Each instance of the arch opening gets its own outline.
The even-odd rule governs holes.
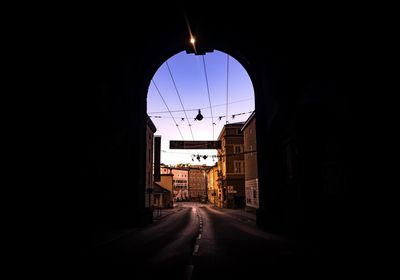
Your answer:
[[[154,164],[154,169],[160,168],[160,175],[157,175],[155,185],[164,184],[171,192],[171,202],[162,205],[173,205],[178,201],[208,201],[219,207],[232,208],[252,208],[254,212],[258,207],[257,169],[254,91],[251,79],[242,64],[227,53],[216,50],[201,56],[182,51],[162,63],[152,78],[149,87],[147,99],[147,120],[155,129],[156,138],[161,139],[160,154],[154,157],[160,166]],[[184,141],[188,145],[194,141],[221,143],[220,149],[170,149],[170,141]],[[152,172],[146,171],[147,190],[152,188],[154,176],[149,177]],[[202,170],[204,179],[195,182],[192,178],[197,169]],[[174,174],[172,183],[161,182],[161,178],[166,178],[165,173]],[[161,201],[148,197],[146,207],[153,206]],[[146,169],[150,170],[154,162],[148,157]],[[252,172],[246,172],[246,160],[251,167]],[[153,143],[147,140],[147,148],[150,152]],[[234,130],[234,135],[230,135]]]

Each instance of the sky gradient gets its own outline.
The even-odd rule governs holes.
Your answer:
[[[230,123],[246,121],[254,109],[254,91],[250,78],[245,70],[237,60],[223,52],[215,51],[204,56],[197,56],[193,54],[187,54],[183,51],[168,59],[157,71],[149,87],[147,101],[147,112],[157,129],[155,135],[161,135],[161,163],[174,165],[179,163],[202,164],[213,165],[218,159],[210,157],[217,154],[217,150],[169,150],[169,140],[216,140],[227,120]],[[208,155],[208,159],[199,161],[195,158],[192,162],[192,154]],[[198,113],[199,108],[204,118],[200,121],[194,119]],[[226,110],[228,110],[228,116],[226,119]],[[169,114],[166,104],[171,112]],[[228,107],[226,104],[228,96]],[[212,114],[210,108],[210,100],[211,104]],[[183,111],[182,104],[186,112]]]

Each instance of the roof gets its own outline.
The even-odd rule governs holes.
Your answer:
[[[167,189],[166,189],[157,183],[154,182],[153,185],[153,193],[169,193],[171,192]]]
[[[244,122],[236,122],[238,123],[233,123],[225,124],[220,133],[218,137],[218,139],[222,139],[221,138],[226,127],[230,127],[233,126],[231,127],[239,126],[239,127],[244,125],[246,123]]]
[[[241,129],[243,131],[248,125],[255,117],[255,111],[252,112],[252,113],[246,121]]]
[[[147,126],[151,129],[154,134],[157,130],[156,126],[154,124],[148,115],[147,114],[146,123],[147,121]]]

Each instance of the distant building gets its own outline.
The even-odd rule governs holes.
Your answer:
[[[221,147],[218,151],[219,183],[223,190],[222,201],[223,207],[232,208],[238,208],[245,207],[245,191],[244,172],[243,137],[242,128],[245,122],[239,122],[237,123],[226,124],[223,128],[218,138],[221,143]]]
[[[160,167],[161,171],[160,169],[161,176],[164,174],[173,174],[172,189],[173,200],[176,201],[188,201],[189,199],[188,182],[188,168],[186,167],[173,167],[162,164]]]
[[[161,174],[160,179],[161,177],[161,181],[157,182],[154,182],[163,188],[170,192],[170,196],[166,199],[170,201],[165,201],[165,207],[173,207],[173,174],[171,173],[169,174]]]
[[[212,204],[216,206],[221,207],[219,203],[220,200],[222,196],[222,189],[218,187],[218,164],[217,162],[214,166],[210,167],[207,171],[207,189],[208,201]]]
[[[172,196],[171,192],[157,183],[154,183],[153,192],[153,207],[158,209],[165,208],[169,208],[173,207],[172,204]]]
[[[146,159],[146,182],[145,187],[146,185],[145,198],[145,206],[147,209],[151,205],[153,188],[153,148],[154,134],[157,130],[154,124],[148,116],[147,117],[147,126],[146,137],[147,143],[146,148],[147,146]]]
[[[161,167],[161,174],[172,174],[173,176],[173,187],[172,185],[173,193],[173,197],[174,201],[186,201],[189,199],[188,186],[188,172],[187,168],[168,167],[164,165],[162,166]]]
[[[160,167],[160,173],[163,174],[172,174],[171,169],[171,167],[167,165],[163,164],[161,164]]]
[[[256,121],[255,110],[250,116],[243,126],[242,130],[244,137],[244,149],[245,171],[245,181],[246,203],[247,207],[255,208],[259,208],[259,196],[258,183],[257,162],[256,139]]]
[[[206,168],[208,167],[202,166],[192,166],[188,168],[188,189],[189,199],[192,201],[201,201],[202,198],[205,199],[207,194],[207,183]]]

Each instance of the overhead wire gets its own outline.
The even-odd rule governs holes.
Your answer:
[[[226,93],[226,116],[228,116],[228,96],[229,80],[229,56],[227,53],[227,76]],[[226,124],[228,124],[228,118],[226,118]]]
[[[171,112],[162,95],[153,79],[151,80],[160,96],[164,104],[168,110],[178,130],[182,139],[183,141],[184,139],[184,138],[180,130],[179,126],[176,121]]]
[[[212,109],[211,102],[210,94],[208,81],[206,67],[205,61],[205,57],[204,55],[202,56],[203,62],[204,70],[206,82],[208,96],[210,109],[211,116],[212,122],[212,140],[214,140],[214,124],[215,126],[213,115]]]
[[[251,100],[253,100],[253,98],[245,98],[247,99],[243,99],[234,101],[228,103],[229,105],[231,104],[243,102]],[[198,111],[198,109],[202,110],[205,109],[210,108],[208,107],[202,107],[202,108],[187,109],[185,110],[186,112],[191,111]],[[155,112],[148,112],[148,114],[153,114],[170,113],[168,112],[170,111],[157,111]],[[217,107],[226,106],[226,103],[222,103],[220,104],[214,105],[212,106],[213,108]],[[170,112],[179,112],[183,112],[183,110],[171,110]]]
[[[229,116],[222,115],[218,116],[218,119],[221,120],[222,118],[226,118],[231,117],[233,119],[237,116],[241,115],[250,114],[254,112],[255,111],[249,111],[247,112],[242,112],[233,114]],[[154,118],[171,118],[171,117],[155,115],[149,115],[149,117]],[[182,120],[183,121],[186,119],[183,117],[175,117]],[[206,119],[210,119],[213,117],[202,117]]]
[[[170,68],[167,60],[166,63],[166,64],[170,75],[175,88],[177,94],[182,107],[184,113],[189,126],[193,141],[194,139],[193,132],[191,126],[191,125],[187,116],[186,111],[184,107],[178,90],[174,79]]]
[[[164,153],[171,153],[176,154],[189,155],[193,158],[195,157],[199,157],[205,159],[209,157],[212,158],[234,157],[234,156],[250,154],[257,153],[257,150],[250,150],[237,153],[231,153],[221,154],[217,155],[208,153],[206,154],[193,153],[187,152],[188,153],[180,152],[174,152],[163,150],[161,151]]]
[[[184,115],[189,126],[192,138],[194,141],[194,137],[192,129],[192,125],[189,121],[187,111],[195,111],[209,108],[211,117],[203,117],[206,118],[211,118],[212,124],[212,138],[214,141],[214,133],[215,125],[213,113],[213,108],[221,106],[225,106],[226,114],[225,116],[217,116],[220,122],[222,118],[226,118],[226,124],[229,124],[228,117],[236,118],[235,116],[251,113],[252,112],[245,112],[228,115],[228,110],[229,104],[237,103],[249,100],[253,100],[255,98],[250,98],[229,102],[229,78],[230,58],[227,54],[226,69],[226,101],[227,102],[212,106],[211,99],[210,86],[208,80],[208,76],[205,58],[205,56],[202,56],[208,98],[209,103],[209,107],[188,109],[185,109],[177,86],[173,75],[170,67],[167,60],[166,63],[167,67],[176,92],[178,96],[180,103],[182,107],[182,110],[175,110],[171,111],[165,101],[153,78],[152,82],[161,98],[168,111],[148,112],[148,114],[161,114],[168,113],[171,117],[165,116],[148,116],[155,118],[172,118],[181,136],[182,140],[184,140],[183,136],[177,121],[185,121],[183,116],[179,117],[173,115],[172,112],[184,112]],[[209,154],[193,154],[189,152],[184,154],[192,156],[192,161],[194,156],[200,157],[205,159],[208,157],[212,158],[216,157],[220,158],[221,157],[233,156],[234,154],[217,155]],[[164,150],[161,151],[164,153],[172,153]],[[248,151],[243,153],[244,154],[251,152],[257,152],[255,151]]]

